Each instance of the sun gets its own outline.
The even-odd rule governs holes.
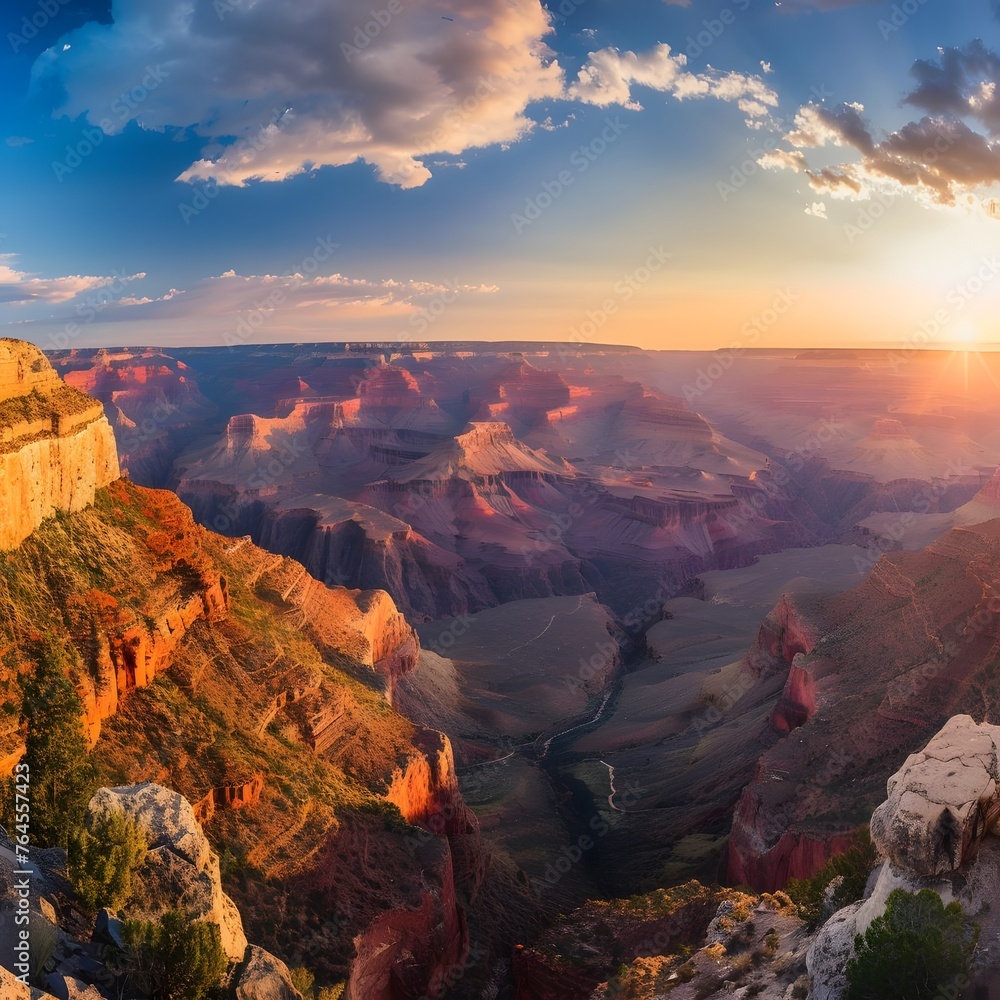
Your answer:
[[[969,321],[962,321],[955,326],[951,334],[951,340],[956,344],[964,345],[967,347],[977,344],[980,340],[979,333],[975,326]]]

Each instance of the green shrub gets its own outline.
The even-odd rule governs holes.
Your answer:
[[[68,653],[52,636],[45,636],[33,645],[34,668],[22,683],[22,714],[27,726],[26,750],[22,760],[29,766],[31,803],[30,824],[32,841],[44,846],[66,846],[80,825],[94,785],[94,774],[88,757],[82,719],[83,711],[79,697],[68,677],[72,663]]]
[[[967,976],[969,961],[978,941],[979,926],[967,919],[960,904],[953,902],[946,907],[937,893],[927,889],[915,894],[897,888],[889,896],[884,914],[874,919],[865,933],[855,938],[856,956],[848,962],[846,970],[848,985],[847,1000],[931,1000],[961,977]]]
[[[852,846],[846,851],[831,858],[817,874],[808,879],[801,880],[793,879],[788,882],[785,891],[798,908],[800,917],[813,928],[821,921],[827,889],[835,879],[840,879],[832,894],[833,909],[839,909],[862,898],[867,881],[878,858],[878,853],[871,841],[868,829],[857,831]]]
[[[303,1000],[341,1000],[346,984],[342,983],[332,986],[320,987],[315,984],[315,977],[312,971],[304,967],[296,967],[289,970],[294,987],[302,994]]]
[[[312,971],[304,967],[296,967],[289,970],[293,986],[300,992],[305,1000],[312,1000],[315,993],[315,977]]]
[[[190,921],[179,909],[165,913],[160,922],[128,921],[125,926],[125,943],[131,966],[131,975],[138,988],[155,1000],[201,1000],[219,985],[228,965],[218,926],[206,921]]]
[[[71,839],[69,847],[69,873],[75,889],[83,904],[92,911],[103,906],[113,910],[119,909],[131,896],[134,876],[144,859],[148,848],[147,836],[132,818],[121,812],[114,812],[96,819],[90,826],[81,828]]]

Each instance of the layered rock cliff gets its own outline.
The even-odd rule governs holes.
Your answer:
[[[353,996],[395,998],[401,981],[418,996],[464,959],[470,943],[465,914],[483,906],[478,896],[490,870],[494,886],[510,877],[492,864],[458,790],[450,745],[443,735],[414,727],[389,704],[393,683],[414,665],[419,649],[416,635],[386,594],[323,586],[292,560],[269,554],[242,538],[234,543],[201,528],[176,496],[118,480],[99,488],[91,454],[91,504],[64,517],[44,519],[0,556],[0,699],[6,707],[0,727],[0,760],[13,767],[25,744],[19,680],[45,648],[56,651],[78,693],[94,762],[124,784],[154,782],[187,799],[191,829],[204,822],[223,863],[222,879],[254,938],[295,964],[309,966],[323,982],[352,981]],[[80,399],[64,389],[34,349],[14,347],[11,381],[33,392],[9,400]],[[192,872],[192,885],[207,885],[206,912],[226,911],[217,860]],[[396,860],[358,882],[356,873],[374,839]],[[352,896],[316,891],[331,867],[353,886]],[[113,441],[102,476],[116,474]],[[232,957],[243,950],[237,937],[226,932]],[[84,397],[79,411],[90,419],[96,404]],[[75,473],[72,457],[55,475]],[[56,422],[39,439],[60,433]],[[420,943],[420,964],[409,964]],[[107,426],[99,411],[92,423]]]
[[[0,338],[0,509],[5,512],[0,524],[0,551],[12,550],[44,521],[58,512],[75,512],[93,503],[96,491],[119,477],[119,469],[113,432],[100,403],[61,382],[40,350],[24,342]]]
[[[1000,520],[951,530],[923,551],[883,555],[861,587],[823,599],[782,601],[762,627],[758,642],[745,661],[757,674],[784,680],[783,690],[769,716],[774,743],[762,756],[735,809],[729,846],[729,879],[764,889],[780,888],[788,878],[806,878],[848,843],[852,831],[866,822],[883,795],[880,773],[904,763],[952,714],[992,712],[1000,697],[995,664],[1000,623]]]

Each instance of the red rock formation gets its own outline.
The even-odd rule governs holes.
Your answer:
[[[421,756],[407,760],[405,767],[397,768],[392,777],[386,799],[397,806],[407,822],[428,829],[434,833],[460,837],[479,828],[473,813],[464,805],[459,790],[451,743],[447,736],[437,731],[422,728],[414,735],[414,743],[422,752]]]
[[[794,658],[781,696],[772,716],[772,722],[780,732],[788,733],[809,721],[817,712],[816,681],[840,668],[836,661],[819,657],[809,657],[799,652]]]
[[[98,673],[79,693],[84,707],[84,726],[89,745],[93,746],[99,737],[102,721],[116,713],[121,699],[131,690],[148,686],[156,676],[170,668],[179,645],[190,628],[198,620],[216,621],[228,614],[228,591],[225,578],[220,576],[203,582],[205,588],[192,595],[183,605],[162,611],[161,616],[153,629],[138,625],[127,628],[120,634],[101,639],[97,665]]]
[[[783,821],[780,810],[772,811],[754,795],[745,793],[737,807],[729,847],[727,879],[733,885],[748,885],[759,891],[774,891],[785,886],[790,878],[801,879],[812,877],[832,857],[849,849],[854,843],[854,834],[814,834],[784,831],[774,843],[767,843],[765,835]]]
[[[947,717],[962,713],[982,716],[1000,697],[994,664],[1000,633],[1000,576],[1000,520],[951,531],[923,551],[885,555],[859,588],[811,602],[806,616],[789,607],[769,618],[748,661],[775,677],[791,651],[797,653],[773,719],[787,735],[762,755],[754,778],[745,788],[734,814],[729,844],[728,877],[766,890],[780,887],[786,878],[810,876],[830,856],[847,845],[852,831],[865,823],[884,796],[884,774],[926,743]]]
[[[816,624],[807,618],[799,602],[785,594],[762,623],[755,644],[746,658],[747,666],[758,676],[789,667],[797,654],[811,654],[820,635]]]
[[[257,774],[249,781],[236,784],[229,784],[213,788],[200,800],[193,804],[195,818],[203,825],[211,821],[218,809],[239,809],[258,804],[266,780],[262,774]]]

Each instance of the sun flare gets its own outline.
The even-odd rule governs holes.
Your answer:
[[[957,324],[952,331],[951,338],[954,343],[962,345],[971,346],[979,343],[980,340],[979,333],[975,325],[968,321],[964,321]]]

